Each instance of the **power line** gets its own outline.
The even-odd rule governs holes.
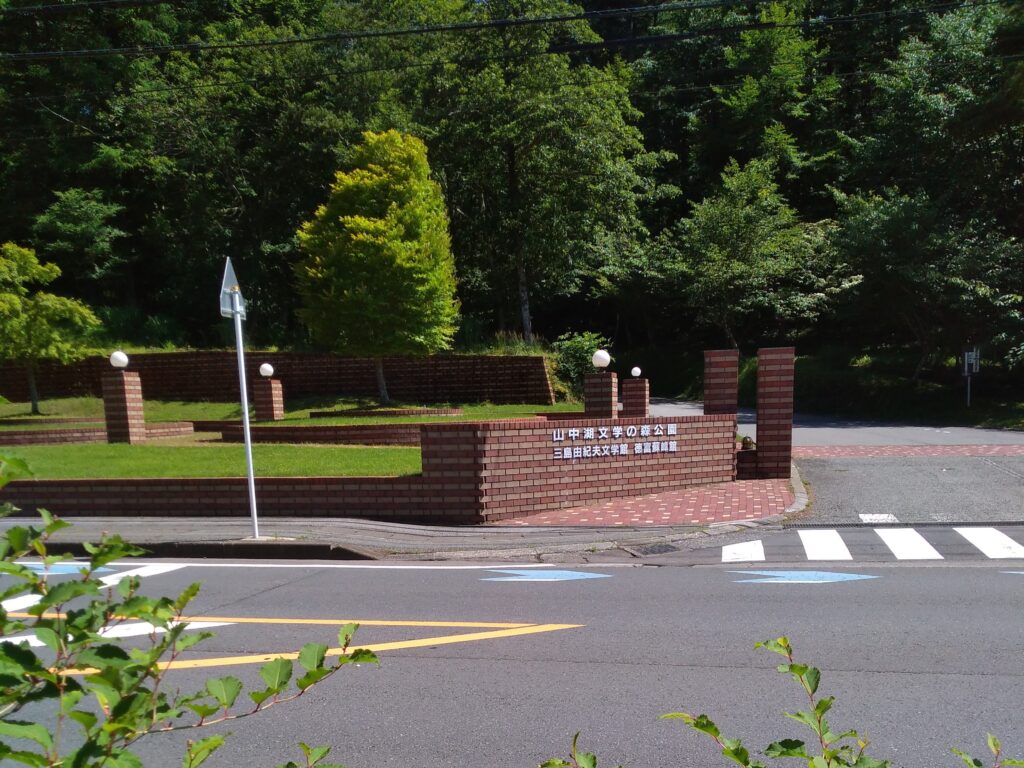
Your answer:
[[[272,40],[180,43],[163,45],[110,48],[16,52],[0,53],[0,61],[31,61],[116,56],[158,56],[176,52],[194,53],[223,50],[276,47],[291,45],[348,42],[359,40],[403,37],[419,35],[549,24],[616,16],[648,15],[654,13],[740,5],[750,0],[705,0],[701,2],[677,2],[631,8],[611,9],[556,16],[530,17],[379,30],[343,31],[312,36],[281,38]],[[928,12],[934,10],[1005,3],[1009,0],[982,0],[982,2],[947,2],[915,9],[903,9],[896,11],[879,11],[835,17],[819,17],[810,21],[787,23],[763,22],[751,25],[750,29],[790,28],[832,24],[859,19],[885,19]],[[643,38],[624,38],[617,41],[594,42],[588,45],[595,48],[627,44],[632,39],[644,42],[678,39],[675,35],[654,35]]]
[[[298,80],[315,77],[360,75],[421,69],[447,65],[466,66],[483,66],[488,64],[523,60],[538,56],[592,51],[605,48],[673,42],[714,35],[731,34],[781,27],[805,27],[805,22],[783,25],[758,22],[720,27],[712,27],[665,35],[626,38],[592,43],[580,43],[498,57],[484,57],[438,60],[356,69],[345,68],[293,75],[276,75],[272,78],[277,81]],[[265,76],[204,82],[131,89],[124,92],[125,97],[185,91],[197,91],[215,88],[227,88],[242,85],[257,84],[265,80]],[[960,3],[946,2],[899,12],[904,15],[925,13],[937,10],[1000,4],[1004,0],[982,0],[982,2],[968,2]],[[816,23],[824,25],[870,20],[878,14],[873,12],[828,19]],[[116,89],[82,91],[60,95],[69,98],[103,95],[117,93]],[[49,95],[22,95],[9,97],[7,101],[54,99]]]
[[[171,4],[175,0],[83,0],[82,2],[70,3],[62,3],[27,6],[17,6],[0,8],[0,14],[21,15],[28,15],[49,12],[72,12],[80,10],[88,10],[94,8],[110,8],[144,6]]]

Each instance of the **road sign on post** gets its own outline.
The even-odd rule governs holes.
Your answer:
[[[974,346],[973,349],[965,350],[963,356],[963,361],[964,365],[963,374],[966,378],[966,405],[970,408],[971,402],[971,388],[972,376],[980,372],[980,353],[978,347]]]
[[[223,278],[220,297],[220,309],[222,316],[233,318],[235,327],[242,416],[247,472],[249,498],[254,537],[259,539],[259,532],[256,502],[254,473],[245,368],[242,323],[245,318],[245,303],[229,257],[227,258]]]

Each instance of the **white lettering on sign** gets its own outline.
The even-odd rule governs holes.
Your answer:
[[[652,425],[647,424],[604,427],[592,427],[561,429],[556,427],[551,433],[553,459],[572,462],[600,457],[615,457],[638,456],[678,452],[678,443],[674,440],[641,440],[631,443],[621,441],[623,437],[630,438],[640,437],[642,438],[678,435],[678,424],[659,424]],[[553,444],[569,442],[574,445],[564,447]],[[613,442],[597,442],[610,440]]]

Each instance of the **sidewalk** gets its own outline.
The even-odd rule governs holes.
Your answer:
[[[691,488],[537,515],[493,525],[452,527],[412,525],[343,518],[295,518],[267,517],[260,520],[261,540],[253,540],[251,520],[244,517],[127,518],[123,517],[68,517],[73,526],[53,536],[51,549],[81,554],[81,542],[95,541],[105,533],[118,533],[125,539],[150,551],[153,557],[188,558],[200,557],[276,559],[442,560],[544,562],[631,560],[684,548],[696,548],[712,536],[779,522],[783,514],[803,510],[807,496],[794,466],[793,479],[746,481]],[[26,524],[30,517],[0,519],[0,528]]]

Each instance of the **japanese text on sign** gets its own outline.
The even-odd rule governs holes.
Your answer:
[[[552,429],[553,459],[571,461],[608,456],[649,455],[678,452],[677,440],[657,439],[648,439],[678,436],[678,424],[667,424],[588,427],[561,429]],[[624,439],[644,438],[634,442],[625,442]],[[616,442],[593,444],[605,440]]]

